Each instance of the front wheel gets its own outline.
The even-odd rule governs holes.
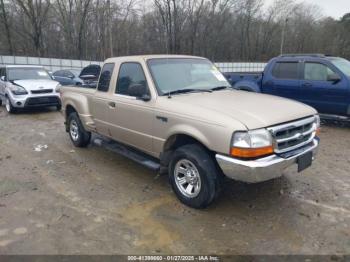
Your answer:
[[[15,113],[16,112],[16,108],[14,107],[13,106],[9,98],[7,96],[5,99],[5,103],[6,111],[11,114],[11,113]]]
[[[57,105],[56,107],[57,111],[61,111],[62,107],[62,105]]]
[[[77,114],[78,113],[71,113],[68,118],[69,135],[71,140],[76,147],[86,147],[90,142],[91,137],[91,133],[86,131],[83,126]]]
[[[169,167],[169,179],[174,192],[182,203],[194,208],[205,208],[211,204],[219,194],[221,186],[221,175],[216,166],[213,159],[204,147],[196,144],[186,145],[179,148],[175,151]]]

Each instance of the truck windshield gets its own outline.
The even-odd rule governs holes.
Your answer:
[[[226,79],[218,69],[209,61],[205,59],[185,58],[159,58],[148,60],[148,65],[154,81],[160,95],[165,95],[178,90],[195,90],[202,91],[211,90],[220,87],[230,87],[230,85]]]
[[[9,68],[8,71],[8,79],[9,81],[20,80],[35,79],[33,80],[39,79],[50,80],[51,78],[47,71],[45,69],[41,68]]]
[[[333,58],[335,59],[331,59],[332,63],[340,70],[346,75],[349,77],[350,77],[350,62],[348,60],[341,58]]]

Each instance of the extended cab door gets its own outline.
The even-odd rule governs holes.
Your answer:
[[[152,132],[154,121],[154,111],[153,100],[148,85],[144,70],[140,62],[134,61],[136,62],[125,62],[120,64],[113,100],[115,107],[109,109],[109,117],[112,125],[111,130],[112,135],[117,138],[118,141],[127,144],[150,154],[153,154],[153,139]],[[142,94],[134,95],[131,90],[136,88],[140,90],[144,90],[143,96],[150,99],[141,99]]]
[[[301,101],[312,106],[321,113],[330,114],[346,115],[348,108],[349,89],[347,85],[347,81],[337,69],[333,66],[321,61],[309,61],[305,60],[303,67],[303,77],[301,87]]]
[[[103,135],[111,137],[110,128],[110,117],[109,113],[114,104],[110,88],[110,84],[113,73],[115,67],[115,63],[105,63],[102,69],[99,80],[95,94],[91,99],[90,104],[90,110],[92,114],[96,127],[97,132]]]
[[[265,93],[297,100],[300,100],[300,65],[299,61],[293,60],[288,61],[282,60],[284,61],[278,61],[271,65],[267,72],[263,77],[262,88],[263,93]]]

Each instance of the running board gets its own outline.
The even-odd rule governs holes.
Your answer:
[[[160,167],[160,166],[159,162],[151,157],[130,147],[104,137],[98,135],[94,135],[92,139],[93,144],[97,146],[105,148],[113,152],[123,156],[140,164],[154,171],[159,171]]]
[[[333,120],[345,122],[350,122],[350,117],[344,116],[335,115],[327,114],[319,114],[321,119],[324,120]]]

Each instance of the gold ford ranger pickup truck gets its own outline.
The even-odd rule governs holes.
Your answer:
[[[145,166],[169,175],[169,179],[173,190],[181,202],[195,208],[203,208],[209,205],[218,195],[225,176],[235,180],[251,183],[256,183],[280,177],[286,168],[293,165],[300,172],[312,165],[319,144],[318,133],[320,121],[316,111],[312,108],[301,103],[278,97],[236,90],[232,88],[220,71],[209,60],[200,57],[169,55],[150,55],[112,58],[105,60],[96,89],[69,86],[61,88],[62,110],[66,120],[66,129],[74,145],[78,147],[86,147],[91,141],[121,154]]]

